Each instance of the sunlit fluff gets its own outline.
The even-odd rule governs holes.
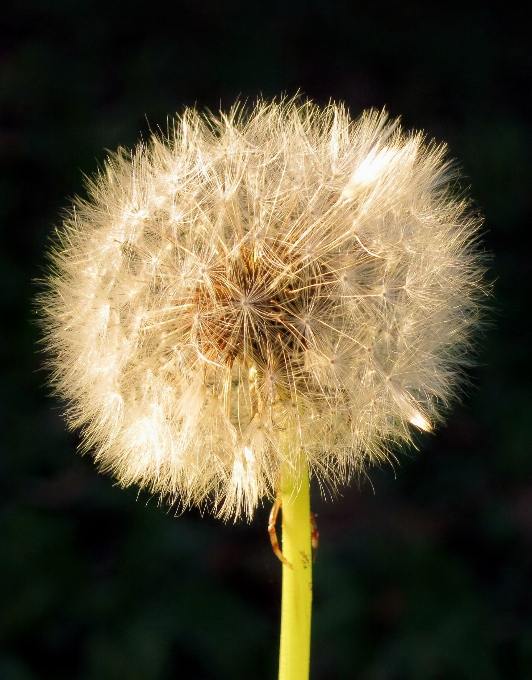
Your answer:
[[[208,503],[222,517],[251,516],[261,497],[275,493],[283,462],[296,467],[299,455],[306,456],[312,475],[333,486],[365,468],[366,463],[388,459],[392,444],[411,441],[412,429],[432,430],[459,384],[482,295],[481,270],[475,242],[478,220],[469,213],[466,201],[452,196],[443,146],[425,143],[422,134],[406,134],[383,114],[371,110],[353,122],[342,106],[261,102],[247,115],[237,107],[227,116],[205,117],[190,109],[177,119],[167,138],[156,137],[132,153],[120,150],[89,185],[89,200],[78,200],[59,231],[43,303],[55,387],[70,405],[66,415],[72,427],[82,427],[84,447],[93,451],[102,469],[114,473],[123,486],[134,483],[183,506]]]

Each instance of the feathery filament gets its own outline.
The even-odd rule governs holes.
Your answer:
[[[236,107],[228,116],[206,118],[188,109],[166,139],[156,137],[132,153],[120,150],[90,185],[88,201],[78,200],[59,232],[46,292],[42,296],[54,384],[69,403],[67,416],[72,427],[83,426],[84,448],[93,450],[102,468],[113,472],[124,486],[135,483],[182,505],[211,501],[220,516],[250,516],[262,496],[274,494],[282,463],[296,464],[302,451],[314,475],[333,484],[345,481],[369,462],[386,460],[394,443],[411,441],[411,425],[428,432],[440,418],[461,380],[483,296],[482,269],[475,239],[480,221],[469,213],[466,200],[453,198],[444,147],[425,143],[421,134],[406,134],[383,114],[371,110],[354,122],[341,106],[320,107],[292,102],[260,103],[246,116]],[[291,446],[279,447],[280,434],[291,432]]]

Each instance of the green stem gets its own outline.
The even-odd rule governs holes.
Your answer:
[[[309,477],[307,465],[305,461],[299,470],[299,474],[294,477],[294,471],[285,466],[281,489],[282,511],[282,553],[293,568],[283,565],[280,654],[279,669],[279,680],[309,680],[312,589],[312,564]]]

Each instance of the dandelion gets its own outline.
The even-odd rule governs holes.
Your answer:
[[[55,388],[68,402],[67,418],[72,427],[82,427],[84,449],[92,451],[102,470],[114,473],[121,485],[135,484],[184,507],[208,504],[221,518],[251,517],[261,499],[283,493],[285,506],[308,491],[308,474],[333,487],[362,472],[368,464],[390,459],[395,445],[411,442],[415,429],[429,431],[440,421],[462,382],[472,335],[478,321],[483,289],[476,236],[480,220],[468,210],[468,201],[452,192],[453,173],[442,145],[427,143],[421,133],[406,133],[383,113],[369,111],[353,122],[342,105],[319,106],[291,101],[258,104],[249,114],[237,105],[228,115],[203,116],[190,109],[177,119],[167,137],[157,136],[131,153],[120,149],[89,184],[87,200],[78,199],[58,233],[43,303]],[[307,500],[303,549],[292,553],[291,563],[302,553],[310,574]]]

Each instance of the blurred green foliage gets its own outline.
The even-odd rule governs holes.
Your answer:
[[[65,432],[60,405],[48,396],[43,355],[34,353],[39,336],[32,303],[43,268],[46,241],[70,196],[83,192],[83,173],[93,174],[109,149],[130,145],[167,124],[168,116],[192,104],[217,110],[237,97],[302,92],[317,101],[344,100],[355,115],[367,106],[386,107],[406,124],[448,142],[486,219],[486,248],[494,253],[491,276],[496,282],[493,322],[484,339],[472,394],[435,436],[420,438],[420,451],[401,455],[401,468],[372,471],[371,482],[343,490],[332,502],[313,492],[322,537],[316,566],[312,680],[525,680],[532,677],[532,460],[530,438],[532,415],[531,364],[531,139],[532,57],[529,25],[513,4],[464,1],[455,9],[444,3],[402,2],[349,3],[345,0],[175,1],[171,4],[92,0],[19,1],[3,8],[0,98],[0,359],[3,365],[0,398],[0,561],[2,590],[0,672],[1,680],[263,680],[276,677],[280,568],[270,550],[266,532],[267,506],[250,525],[230,526],[193,511],[177,517],[146,496],[115,488],[111,479],[97,475],[91,460],[74,454],[77,437]]]

